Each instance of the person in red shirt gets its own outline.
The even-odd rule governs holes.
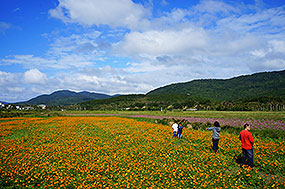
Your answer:
[[[242,155],[243,153],[242,161],[242,165],[249,165],[252,169],[254,165],[254,159],[253,144],[254,140],[252,134],[250,132],[250,126],[249,124],[245,124],[244,127],[244,131],[243,129],[240,133],[239,139],[241,140],[242,146]],[[246,160],[247,158],[247,162],[246,164]]]

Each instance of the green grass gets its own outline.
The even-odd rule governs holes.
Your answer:
[[[212,118],[230,118],[249,119],[247,118],[254,119],[266,119],[281,120],[285,120],[285,111],[274,111],[270,112],[256,111],[165,111],[167,112],[161,111],[62,111],[57,113],[62,115],[67,114],[113,114],[134,115],[143,115],[164,116],[172,116],[191,117]]]

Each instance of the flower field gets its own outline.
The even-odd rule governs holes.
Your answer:
[[[140,118],[165,119],[163,118],[170,119],[175,119],[186,120],[191,123],[201,123],[205,124],[208,123],[212,123],[215,121],[219,121],[222,127],[223,126],[229,126],[233,127],[238,128],[242,127],[245,123],[249,123],[255,131],[256,130],[262,130],[266,129],[277,130],[285,131],[285,122],[284,117],[285,115],[282,113],[272,116],[269,116],[272,118],[260,118],[260,116],[257,116],[259,118],[254,118],[255,116],[254,117],[255,112],[251,113],[252,114],[248,113],[249,118],[240,118],[244,115],[241,112],[237,113],[234,117],[230,117],[226,114],[221,116],[224,118],[218,117],[222,115],[215,115],[215,112],[207,111],[207,114],[203,115],[204,114],[197,115],[198,117],[186,115],[186,116],[182,114],[183,115],[153,115],[152,116],[153,112],[148,112],[145,114],[138,114],[138,112],[131,112],[131,114],[126,114],[127,112],[124,114],[114,113],[115,114],[101,113],[97,113],[77,114],[79,113],[73,114],[68,114],[71,115],[79,115],[84,116],[88,115],[95,116],[122,116]],[[266,117],[266,116],[265,112],[261,115]],[[272,117],[276,117],[273,120]]]
[[[230,118],[232,119],[226,118],[210,118],[190,117],[182,117],[164,116],[160,116],[140,115],[128,115],[131,117],[140,117],[157,118],[161,119],[164,118],[173,119],[171,118],[179,119],[183,119],[188,121],[191,123],[199,122],[202,123],[213,123],[214,121],[218,121],[221,125],[222,126],[230,126],[234,127],[239,128],[245,124],[243,123],[248,123],[253,127],[251,128],[259,130],[270,129],[285,131],[285,122],[282,120],[263,119],[257,120],[259,119],[248,119]]]
[[[255,168],[251,170],[246,167],[240,168],[238,163],[241,150],[240,143],[237,136],[225,133],[221,137],[219,144],[220,149],[216,155],[211,149],[211,132],[184,129],[182,140],[172,138],[172,128],[167,126],[137,121],[132,119],[115,117],[64,117],[32,118],[23,117],[19,118],[6,118],[0,119],[0,187],[15,188],[23,187],[34,188],[52,188],[56,187],[73,188],[165,188],[285,188],[284,166],[285,162],[284,141],[276,141],[256,140],[254,149],[255,155]]]

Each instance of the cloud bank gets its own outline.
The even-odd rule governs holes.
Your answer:
[[[141,23],[139,22],[145,22],[148,12],[149,11],[140,4],[137,4],[130,0],[110,0],[106,1],[96,0],[86,0],[82,1],[72,0],[59,0],[59,5],[54,9],[50,10],[51,16],[59,19],[65,22],[78,23],[84,25],[98,25],[96,26],[104,25],[108,25],[112,27],[127,27],[131,28],[136,27]]]

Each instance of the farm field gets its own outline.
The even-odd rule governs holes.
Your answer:
[[[207,131],[183,129],[183,139],[172,138],[172,129],[168,126],[138,121],[133,119],[109,116],[85,117],[77,116],[75,117],[52,117],[40,118],[32,117],[4,118],[0,119],[0,187],[15,188],[15,187],[42,188],[58,187],[79,188],[144,188],[148,187],[157,188],[268,188],[285,188],[284,166],[285,162],[284,149],[284,140],[275,141],[260,138],[255,140],[255,167],[251,170],[246,167],[240,168],[239,163],[241,149],[238,136],[228,133],[221,133],[221,138],[219,144],[219,150],[216,155],[211,148],[212,143],[211,139],[212,133]]]
[[[264,111],[67,111],[61,112],[59,111],[56,113],[61,114],[74,114],[72,115],[81,114],[86,114],[84,115],[93,114],[111,114],[132,115],[140,115],[161,116],[189,117],[210,118],[225,118],[252,119],[262,119],[281,120],[285,120],[285,111],[272,111],[268,112]]]
[[[205,124],[208,123],[212,123],[215,121],[219,121],[222,126],[229,126],[237,128],[241,128],[245,123],[250,123],[255,130],[279,130],[284,132],[285,128],[285,112],[260,112],[256,111],[248,112],[221,111],[209,111],[177,112],[172,112],[150,111],[90,111],[73,111],[67,112],[63,115],[76,116],[103,116],[101,115],[110,116],[121,116],[139,118],[162,119],[171,119],[173,118],[181,120],[184,119],[191,123],[197,123],[197,122]]]

